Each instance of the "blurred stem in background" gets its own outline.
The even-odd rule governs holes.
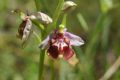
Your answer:
[[[117,60],[115,62],[106,72],[99,80],[106,80],[110,79],[115,72],[119,69],[120,65],[120,55]]]
[[[81,26],[85,32],[88,32],[89,28],[87,23],[81,13],[77,14],[78,21],[80,22]]]

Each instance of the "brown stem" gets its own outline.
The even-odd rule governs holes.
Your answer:
[[[115,62],[106,72],[99,80],[107,80],[119,69],[120,65],[120,55],[117,60]]]

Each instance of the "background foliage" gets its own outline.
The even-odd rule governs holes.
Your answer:
[[[67,20],[67,27],[69,31],[80,36],[85,40],[85,44],[81,48],[75,47],[74,48],[78,57],[80,61],[75,67],[70,66],[67,62],[58,60],[54,61],[54,69],[51,69],[51,60],[46,56],[45,55],[44,75],[44,79],[47,80],[98,80],[108,69],[115,61],[119,56],[120,50],[120,1],[118,0],[71,0],[74,1],[77,5],[77,6],[75,10],[68,15]],[[20,45],[21,45],[21,41],[18,39],[16,37],[18,27],[21,22],[21,21],[17,15],[11,13],[11,10],[18,8],[25,12],[28,11],[30,12],[28,13],[32,13],[36,12],[36,7],[34,1],[35,0],[0,0],[0,80],[37,80],[38,76],[39,50],[38,45],[39,43],[33,35],[31,37],[26,48],[22,49]],[[41,5],[40,7],[42,12],[46,13],[51,17],[55,14],[53,13],[56,8],[58,4],[58,0],[41,0]],[[118,69],[115,74],[114,73],[110,79],[111,80],[119,80],[120,78],[120,69]],[[53,71],[52,76],[53,74],[53,78],[51,78],[51,71]],[[60,23],[60,20],[57,22]]]

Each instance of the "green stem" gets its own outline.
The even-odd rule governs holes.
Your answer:
[[[45,50],[41,50],[40,55],[39,68],[39,75],[38,80],[43,80],[43,73],[44,65],[43,67],[44,63],[44,60],[45,56],[44,58],[45,54]]]
[[[38,42],[41,42],[41,40],[38,34],[34,31],[33,32],[33,33],[36,38]]]
[[[66,24],[67,14],[64,14],[63,16],[62,25],[66,26]]]
[[[61,13],[62,8],[64,3],[64,0],[59,0],[58,6],[57,7],[54,13],[53,18],[53,22],[50,26],[50,27],[47,28],[47,33],[51,32],[49,31],[56,28],[57,21]]]
[[[41,50],[40,52],[40,56],[39,67],[39,75],[38,80],[43,80],[43,74],[44,64],[44,60],[45,56],[44,58],[45,54],[45,50]],[[34,0],[36,5],[37,11],[40,11],[40,0]],[[36,23],[37,27],[42,28],[41,25],[37,25]],[[41,41],[43,36],[44,37],[42,33],[41,37]],[[43,31],[42,29],[41,31]],[[35,22],[34,21],[34,23],[35,23]]]
[[[54,14],[53,19],[54,23],[53,21],[53,26],[55,29],[57,21],[59,17],[63,6],[64,0],[59,0],[59,2]]]
[[[54,69],[54,64],[53,60],[50,60],[49,63],[50,63],[51,73],[51,79],[49,80],[55,80]]]
[[[42,30],[44,30],[44,26],[36,21],[32,20],[32,23],[38,27],[39,30],[40,28],[40,32]]]

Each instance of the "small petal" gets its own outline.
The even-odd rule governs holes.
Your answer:
[[[50,45],[49,50],[48,48],[48,53],[52,58],[57,59],[59,54],[58,48],[55,46]]]
[[[32,27],[32,23],[31,20],[27,19],[27,21],[25,27],[23,31],[22,42],[23,43],[27,40],[30,35],[30,34],[32,30],[31,31]]]
[[[84,42],[80,37],[75,35],[68,32],[65,32],[64,35],[66,37],[70,40],[70,45],[77,46],[79,46],[84,44]]]
[[[66,60],[70,59],[73,55],[74,53],[72,49],[68,47],[64,47],[64,52],[63,56],[65,60]]]
[[[49,39],[50,36],[48,34],[47,38],[40,43],[39,48],[45,49],[45,48],[48,44],[50,37]]]
[[[38,12],[36,16],[36,18],[40,20],[43,24],[49,24],[53,22],[52,20],[53,19],[48,16],[48,15],[41,12]]]
[[[22,38],[24,29],[26,25],[27,21],[28,20],[23,20],[18,29],[18,36],[21,40]]]

